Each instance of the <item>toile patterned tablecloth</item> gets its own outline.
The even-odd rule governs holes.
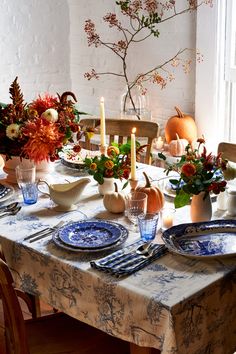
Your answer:
[[[32,243],[22,241],[24,237],[44,227],[57,224],[61,220],[75,221],[91,218],[105,219],[117,221],[129,229],[129,236],[125,244],[129,244],[138,239],[140,235],[134,231],[124,215],[112,215],[103,208],[102,197],[98,195],[96,183],[92,180],[84,191],[76,211],[65,213],[56,212],[53,203],[46,197],[41,195],[37,204],[29,206],[23,205],[21,210],[16,216],[0,219],[0,241],[9,265],[12,270],[17,286],[26,291],[40,296],[44,301],[78,319],[113,335],[141,346],[160,349],[163,354],[232,354],[236,348],[236,258],[204,260],[192,259],[169,253],[132,275],[119,279],[91,268],[90,261],[100,258],[112,252],[86,253],[71,252],[61,249],[49,238]],[[47,178],[58,181],[80,179],[80,173],[62,166],[57,162],[54,173]],[[162,170],[152,166],[139,165],[138,175],[141,179],[143,169],[155,179],[164,175]],[[189,207],[177,210],[176,223],[189,222]],[[215,219],[225,216],[217,211],[213,214]],[[22,198],[17,192],[11,199]]]

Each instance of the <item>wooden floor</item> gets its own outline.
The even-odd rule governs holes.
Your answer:
[[[3,313],[2,304],[0,300],[0,354],[6,354],[4,342],[4,324]],[[52,308],[48,305],[44,303],[41,303],[41,309],[42,315],[44,315],[52,313]],[[27,309],[27,307],[24,302],[20,300],[21,305],[23,313],[25,319],[27,319],[31,318],[30,314]]]

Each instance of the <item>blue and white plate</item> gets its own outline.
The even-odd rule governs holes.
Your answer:
[[[96,221],[92,220],[90,221],[80,221],[71,223],[59,229],[58,235],[61,241],[70,246],[81,248],[92,249],[96,248],[96,249],[108,246],[118,242],[123,232],[123,228],[121,229],[121,225],[107,221]]]
[[[56,232],[52,234],[52,238],[56,245],[68,251],[77,252],[99,252],[117,248],[121,245],[127,240],[128,236],[128,230],[123,226],[117,223],[113,222],[109,222],[107,221],[106,223],[112,224],[120,230],[120,237],[118,241],[109,245],[102,247],[98,247],[90,248],[92,247],[87,248],[81,247],[83,248],[77,247],[75,247],[72,245],[65,244],[60,238],[59,236],[59,232]]]
[[[214,221],[184,224],[174,226],[163,232],[162,238],[167,247],[172,251],[181,255],[192,257],[207,258],[236,256],[236,220],[214,220]]]

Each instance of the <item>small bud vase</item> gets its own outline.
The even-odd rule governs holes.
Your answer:
[[[105,195],[105,194],[110,192],[115,191],[115,184],[114,186],[115,179],[111,177],[112,178],[106,178],[105,176],[104,181],[104,183],[102,184],[98,184],[98,189],[99,193],[101,196]]]
[[[205,192],[202,192],[197,195],[193,195],[190,208],[190,213],[192,222],[202,222],[211,220],[212,214],[212,204],[211,199],[209,194],[209,192],[205,198]]]

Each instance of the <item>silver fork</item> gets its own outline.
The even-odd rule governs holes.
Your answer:
[[[6,211],[0,214],[0,219],[6,216],[16,215],[21,209],[21,206],[19,206],[14,209],[12,209],[8,211]]]

